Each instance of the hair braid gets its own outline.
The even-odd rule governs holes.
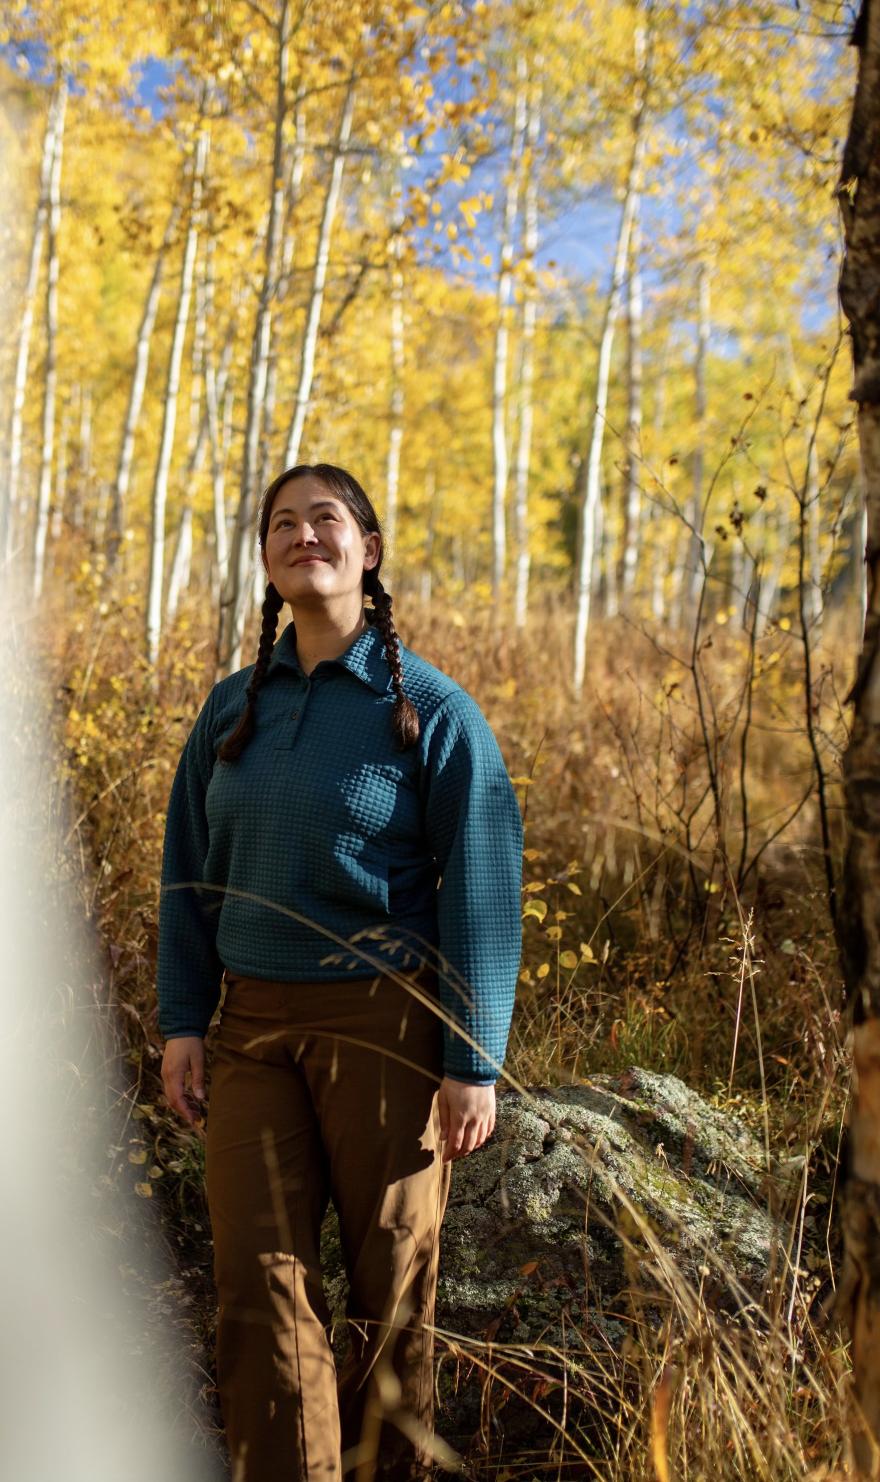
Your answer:
[[[383,637],[396,698],[392,713],[392,724],[400,742],[401,749],[406,749],[414,745],[419,738],[420,730],[418,713],[414,704],[406,695],[403,689],[403,677],[399,646],[399,638],[394,625],[392,613],[392,597],[384,588],[378,576],[371,571],[364,575],[372,581],[365,581],[365,588],[372,597],[376,614],[376,623]]]
[[[265,677],[274,644],[279,614],[284,601],[271,581],[267,586],[262,606],[262,621],[258,652],[253,672],[246,689],[246,706],[235,729],[224,741],[217,751],[218,759],[232,763],[238,759],[244,747],[251,738],[254,728],[256,698]]]

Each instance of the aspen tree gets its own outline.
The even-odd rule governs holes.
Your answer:
[[[704,259],[699,265],[697,275],[697,342],[694,373],[696,440],[693,459],[692,490],[690,509],[690,541],[689,570],[686,582],[688,600],[691,608],[696,604],[703,578],[703,565],[708,563],[708,553],[703,534],[705,512],[703,507],[704,473],[706,454],[707,385],[706,364],[711,327],[710,322],[710,294],[711,276],[708,265]]]
[[[108,549],[108,574],[115,568],[126,520],[126,505],[130,484],[136,434],[142,410],[147,380],[152,338],[161,295],[161,289],[168,253],[175,236],[180,217],[181,205],[178,199],[172,205],[156,257],[144,304],[136,340],[134,365],[131,379],[127,409],[123,426],[116,473],[111,492],[110,538]]]
[[[642,395],[642,295],[640,257],[641,245],[638,197],[634,209],[630,246],[630,265],[627,288],[627,416],[625,435],[623,498],[623,529],[620,577],[621,598],[625,604],[634,591],[640,546],[641,526],[641,469],[639,461],[641,450]]]
[[[151,531],[145,629],[147,657],[155,672],[161,635],[164,574],[165,518],[184,343],[188,319],[201,206],[202,186],[207,159],[209,134],[203,121],[199,126],[193,155],[189,209],[189,222],[184,251],[178,299],[164,396],[162,426],[151,499]]]
[[[356,91],[355,85],[356,73],[352,69],[346,82],[324,200],[315,261],[308,303],[306,327],[300,349],[298,379],[294,400],[294,409],[286,444],[285,467],[297,464],[312,389],[318,334],[321,319],[330,253],[331,237],[341,195],[344,171],[353,122]]]
[[[850,1437],[856,1475],[875,1479],[880,1473],[880,1295],[877,1254],[880,1249],[880,2],[863,0],[851,39],[858,48],[858,76],[838,189],[846,245],[839,285],[841,305],[851,330],[854,374],[851,397],[855,402],[867,518],[867,612],[855,679],[846,699],[854,708],[851,733],[843,761],[847,839],[838,933],[847,997],[853,1013],[853,1084],[842,1200],[843,1263],[837,1303],[850,1331],[852,1367]]]
[[[398,503],[401,449],[403,440],[405,351],[404,346],[404,279],[402,267],[404,244],[404,215],[402,207],[402,174],[404,151],[404,138],[401,130],[395,141],[394,183],[392,194],[395,203],[389,248],[390,314],[389,318],[391,375],[389,418],[389,433],[386,469],[385,529],[389,554],[388,567],[389,581],[393,580],[396,550]]]
[[[516,549],[516,576],[514,610],[515,627],[522,630],[527,622],[530,566],[529,487],[534,409],[533,398],[537,295],[538,208],[537,185],[537,151],[541,128],[542,98],[541,72],[543,57],[538,53],[535,66],[538,77],[533,82],[527,100],[526,147],[524,157],[524,225],[523,248],[525,267],[520,341],[521,347],[518,392],[518,417],[519,431],[516,456],[514,506]]]
[[[516,59],[516,80],[511,131],[510,157],[506,177],[496,298],[497,312],[493,367],[492,425],[493,467],[492,534],[492,591],[496,600],[495,613],[499,613],[498,600],[501,595],[506,572],[506,504],[509,464],[506,427],[510,305],[513,277],[514,236],[522,183],[522,168],[525,146],[527,114],[527,66],[525,57],[521,51]]]
[[[67,75],[61,74],[57,86],[58,99],[52,163],[49,181],[46,296],[45,305],[46,340],[41,461],[34,532],[33,559],[33,594],[38,600],[42,592],[54,463],[54,437],[57,366],[59,253],[59,235],[61,220],[61,182],[64,130],[68,91]]]
[[[6,560],[10,560],[20,518],[19,497],[22,469],[23,416],[34,314],[48,207],[50,177],[53,163],[60,97],[61,79],[50,98],[43,140],[38,191],[31,236],[31,243],[19,325],[16,361],[8,438],[8,467],[0,505],[0,545]]]
[[[288,108],[288,83],[292,18],[291,0],[281,0],[275,31],[275,95],[269,203],[264,258],[251,353],[238,505],[221,607],[218,634],[218,675],[240,667],[242,635],[254,572],[252,533],[258,494],[254,486],[258,471],[258,454],[265,397],[273,299],[275,293],[284,186],[283,175],[283,137]]]
[[[807,621],[815,638],[819,637],[823,613],[823,586],[822,573],[820,485],[816,429],[806,417],[804,429],[804,447],[805,473],[802,492],[798,492],[798,500],[805,506],[801,514],[806,526],[808,569],[806,589],[804,595]],[[791,335],[788,331],[782,337],[783,353],[792,396],[795,402],[796,417],[800,421],[808,400],[802,379],[797,369]]]
[[[203,462],[205,440],[201,434],[204,423],[202,416],[202,398],[206,376],[206,326],[205,251],[197,261],[195,276],[195,323],[192,343],[188,448],[184,474],[178,525],[165,602],[165,625],[170,624],[176,614],[182,594],[190,584],[193,542],[193,501],[194,483]]]
[[[609,292],[606,300],[600,340],[595,399],[592,415],[589,450],[580,467],[577,493],[579,505],[579,541],[580,551],[577,576],[573,674],[573,686],[576,697],[582,694],[586,665],[586,643],[589,624],[593,566],[597,540],[597,507],[600,496],[601,465],[612,350],[622,290],[636,200],[641,188],[647,128],[649,49],[640,3],[634,32],[636,99],[633,117],[633,137]]]
[[[304,84],[300,82],[293,107],[294,137],[290,155],[290,167],[285,199],[284,220],[281,233],[281,252],[276,294],[278,309],[271,317],[264,417],[261,431],[260,486],[265,487],[272,478],[274,416],[277,393],[279,355],[278,346],[279,337],[278,328],[280,315],[289,293],[297,243],[296,212],[300,206],[306,154],[307,128],[304,100]]]
[[[294,410],[287,440],[284,467],[296,465],[312,388],[317,344],[329,260],[332,229],[341,193],[344,164],[353,120],[355,97],[355,71],[351,70],[347,79],[324,201],[305,329],[300,350],[298,383],[294,399]],[[243,636],[249,602],[254,590],[253,578],[261,579],[253,561],[252,538],[256,512],[256,492],[251,487],[251,475],[243,470],[219,625],[217,673],[218,678],[240,667]],[[255,363],[255,374],[259,374],[261,387],[265,385],[265,337],[259,333],[255,340],[262,350]],[[279,178],[273,156],[273,177],[272,210],[277,210],[277,194],[273,185]],[[267,268],[264,278],[272,286],[267,245]],[[254,436],[249,410],[250,437]]]
[[[67,465],[71,415],[70,399],[66,397],[62,403],[59,430],[56,479],[50,515],[49,542],[47,554],[47,572],[53,570],[55,550],[63,529],[64,509],[67,479]]]

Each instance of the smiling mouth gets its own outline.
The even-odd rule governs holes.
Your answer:
[[[317,557],[313,557],[311,558],[303,558],[293,563],[294,566],[298,566],[304,564],[312,564],[320,562],[324,562],[327,558]]]

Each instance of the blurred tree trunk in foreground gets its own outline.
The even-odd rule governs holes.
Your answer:
[[[851,735],[843,763],[848,833],[839,939],[848,1000],[852,1004],[854,1079],[842,1204],[844,1260],[838,1303],[850,1331],[853,1369],[850,1433],[857,1476],[880,1477],[880,0],[864,0],[851,40],[859,49],[858,78],[838,191],[845,236],[845,254],[840,277],[840,299],[851,328],[854,374],[851,396],[858,406],[858,429],[867,514],[867,608],[857,676],[847,699],[855,704]]]

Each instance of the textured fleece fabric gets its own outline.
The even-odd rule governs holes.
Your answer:
[[[214,684],[184,745],[169,798],[162,868],[157,981],[160,1030],[166,1038],[205,1034],[218,1003],[223,971],[274,981],[370,979],[390,967],[412,971],[422,961],[437,969],[440,1006],[475,1044],[444,1024],[444,1072],[457,1080],[488,1085],[496,1080],[506,1051],[521,954],[522,823],[519,806],[496,739],[475,700],[451,678],[400,643],[404,688],[420,716],[418,744],[401,752],[392,727],[393,687],[381,632],[370,624],[337,659],[320,661],[307,676],[297,661],[295,626],[290,622],[276,642],[256,704],[255,732],[235,764],[218,761],[215,751],[240,718],[253,664]]]

